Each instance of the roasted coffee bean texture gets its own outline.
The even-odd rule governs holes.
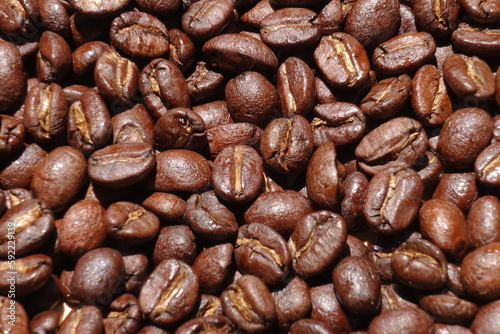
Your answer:
[[[0,333],[47,333],[288,334],[500,333],[500,6],[498,0],[0,0],[0,315]]]

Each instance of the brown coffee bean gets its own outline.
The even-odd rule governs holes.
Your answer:
[[[415,15],[415,20],[417,24],[422,30],[430,33],[436,37],[447,37],[457,28],[459,15],[460,5],[459,0],[447,0],[437,5],[432,1],[428,0],[417,0],[412,4]]]
[[[227,147],[237,145],[244,145],[253,146],[259,143],[263,132],[261,128],[254,124],[244,122],[232,123],[233,122],[216,126],[207,130],[207,138],[211,157],[215,159],[220,152]]]
[[[465,108],[456,111],[447,119],[440,131],[437,149],[437,153],[441,161],[457,169],[464,169],[472,166],[474,162],[483,149],[488,145],[491,139],[493,128],[493,123],[491,118],[485,110],[477,108]]]
[[[467,216],[467,224],[470,243],[471,248],[477,248],[493,242],[500,241],[500,201],[496,196],[486,195],[479,198],[473,203]]]
[[[272,228],[286,238],[293,232],[295,226],[304,215],[313,212],[313,208],[311,202],[303,195],[297,191],[289,190],[282,190],[261,194],[244,214],[244,220],[246,224],[257,223],[264,224]]]
[[[71,85],[63,88],[63,93],[65,98],[68,103],[68,105],[70,105],[80,100],[80,99],[84,92],[92,88],[82,85],[74,84],[76,85]]]
[[[370,65],[366,52],[360,43],[353,37],[345,33],[338,32],[327,36],[323,36],[318,46],[314,52],[314,58],[317,66],[323,74],[328,82],[334,87],[343,89],[350,88],[357,88],[364,84],[367,80],[369,75]]]
[[[488,0],[483,2],[475,0],[461,0],[460,4],[469,18],[479,23],[491,23],[496,22],[500,17],[500,8],[498,4],[494,1]]]
[[[482,101],[492,97],[494,93],[494,76],[488,64],[481,59],[474,56],[470,57],[458,54],[454,54],[446,58],[443,64],[443,75],[445,80],[453,92],[461,99],[468,99],[472,101]]]
[[[233,202],[246,202],[254,198],[259,194],[263,181],[263,165],[262,160],[256,150],[246,145],[235,145],[224,148],[217,156],[214,162],[212,179],[214,188],[217,194],[225,200]]]
[[[420,68],[416,73],[412,81],[411,87],[412,97],[412,106],[418,118],[424,125],[431,126],[441,126],[445,121],[453,112],[452,104],[445,85],[444,80],[435,66],[428,64]]]
[[[121,11],[129,4],[130,0],[115,0],[108,2],[91,2],[84,0],[70,0],[69,2],[74,9],[76,11],[87,17],[96,18],[109,17],[114,15]]]
[[[189,226],[183,225],[171,225],[162,228],[156,241],[152,256],[154,263],[157,264],[167,259],[172,258],[182,261],[190,265],[193,263],[197,255],[196,246],[196,238]]]
[[[200,0],[192,3],[187,9],[181,19],[183,31],[192,39],[200,41],[204,41],[221,34],[235,18],[234,3],[231,1],[225,0],[221,1],[209,0]]]
[[[366,197],[366,193],[369,183],[369,182],[365,175],[360,172],[354,172],[349,174],[348,174],[343,183],[344,192],[344,196],[341,202],[340,209],[340,213],[347,225],[349,233],[362,228],[364,223],[363,216],[363,205]]]
[[[467,24],[455,30],[452,35],[452,43],[455,48],[461,52],[484,58],[494,58],[496,54],[500,51],[500,29],[482,29],[468,26]],[[499,18],[500,16],[500,6],[499,8]]]
[[[450,292],[444,294],[428,295],[419,300],[420,307],[434,318],[436,322],[460,325],[466,326],[471,323],[477,313],[478,307],[475,303],[459,298]]]
[[[88,73],[92,73],[95,66],[97,60],[103,52],[112,50],[112,47],[108,44],[101,41],[91,41],[80,46],[73,51],[72,56],[72,67],[75,74],[79,76]],[[54,1],[52,0],[43,0],[46,1]]]
[[[160,192],[154,192],[141,203],[144,208],[152,212],[162,220],[168,223],[174,223],[179,221],[183,219],[184,214],[186,206],[186,202],[182,199],[176,195],[168,193]]]
[[[453,261],[459,261],[464,257],[467,252],[469,244],[468,240],[467,229],[465,218],[459,208],[452,203],[441,199],[431,199],[423,204],[420,210],[419,215],[420,230],[423,236],[428,239],[441,249],[441,251]]]
[[[39,43],[39,50],[36,57],[36,70],[38,78],[42,81],[47,82],[60,82],[67,74],[71,68],[71,50],[65,39],[56,33],[46,30],[41,35]]]
[[[88,158],[88,172],[89,176],[93,182],[104,187],[115,188],[123,188],[138,183],[146,177],[155,166],[155,155],[153,150],[149,145],[141,143],[121,143],[106,146],[105,148],[96,151]]]
[[[150,325],[142,328],[138,333],[139,334],[168,334],[170,333],[160,328],[155,326]]]
[[[500,257],[500,242],[493,242],[477,248],[465,256],[461,264],[461,281],[464,287],[466,294],[474,298],[484,301],[492,301],[499,298],[500,290],[500,262],[498,258]]]
[[[12,43],[2,40],[0,43],[0,50],[3,60],[3,65],[0,69],[0,78],[2,82],[8,82],[8,85],[3,85],[0,89],[0,99],[2,103],[0,106],[0,111],[4,112],[12,108],[22,97],[25,93],[26,89],[26,79],[22,68],[24,68],[20,53],[16,46]],[[9,6],[3,5],[0,11],[1,12]],[[2,23],[0,23],[0,28],[5,31]],[[1,20],[4,22],[8,20]],[[22,22],[27,22],[23,20]]]
[[[232,244],[226,243],[204,249],[196,258],[192,266],[193,271],[195,272],[199,279],[200,290],[205,293],[215,293],[219,291],[226,279],[230,274],[234,248]]]
[[[123,294],[112,302],[109,306],[109,312],[103,321],[104,328],[106,332],[125,332],[129,333],[136,332],[141,328],[142,316],[136,297],[130,294]]]
[[[170,29],[169,32],[170,49],[169,56],[168,60],[172,62],[184,73],[188,70],[193,63],[195,59],[195,55],[196,51],[194,44],[191,40],[186,33],[178,29]],[[155,1],[154,5],[157,9],[157,4]],[[174,0],[173,1],[179,2],[182,0]],[[166,0],[171,2],[173,0]],[[142,1],[139,0],[138,3]]]
[[[427,144],[427,136],[421,124],[413,119],[402,117],[390,119],[367,134],[360,142],[355,150],[355,154],[358,159],[358,164],[362,171],[372,175],[389,167],[410,167],[425,153]]]
[[[112,21],[110,29],[110,43],[118,49],[128,55],[133,57],[150,58],[167,57],[169,50],[169,37],[167,27],[158,19],[154,16],[150,14],[142,12],[136,10],[122,13]]]
[[[321,321],[331,327],[335,331],[339,333],[351,333],[351,327],[348,321],[348,319],[338,300],[334,290],[334,283],[330,283],[310,288],[312,306],[311,313],[311,318],[315,320]]]
[[[400,309],[389,310],[374,318],[371,322],[368,328],[368,334],[385,333],[389,334],[404,333],[409,328],[413,329],[410,331],[415,334],[434,333],[435,328],[433,319],[425,312],[419,309],[413,308],[398,308]]]
[[[393,76],[413,72],[423,65],[429,62],[434,56],[436,49],[436,43],[431,34],[424,32],[415,32],[413,33],[408,33],[396,36],[381,44],[374,50],[372,60],[375,71],[381,74]]]
[[[148,263],[149,264],[148,258],[142,254],[132,254],[124,253],[122,258],[123,258],[125,274],[125,292],[134,294],[138,293],[149,273]]]
[[[208,240],[217,241],[227,240],[236,234],[238,230],[238,223],[233,213],[223,204],[219,200],[213,190],[200,194],[192,194],[187,201],[184,216],[184,221],[186,221],[196,234]]]
[[[103,329],[103,319],[102,314],[100,310],[97,306],[89,305],[84,305],[80,307],[72,310],[66,317],[59,327],[56,333],[65,334],[71,334],[72,332],[91,333],[102,333]]]
[[[257,223],[252,223],[240,227],[234,253],[237,267],[240,272],[245,275],[253,275],[259,278],[267,285],[275,285],[282,282],[286,277],[289,274],[292,260],[291,254],[286,242],[281,235],[271,228],[263,224]]]
[[[183,148],[195,151],[200,151],[207,145],[206,128],[202,118],[195,112],[188,108],[175,108],[167,111],[159,118],[154,127],[154,138],[158,149],[163,150],[175,148]]]
[[[380,81],[374,85],[366,96],[360,103],[359,107],[365,116],[371,119],[378,120],[386,120],[396,115],[403,107],[410,95],[411,89],[411,79],[408,75],[404,74],[398,77],[388,78]]]
[[[0,29],[11,38],[15,40],[19,39],[23,40],[23,37],[33,29],[33,21],[39,14],[38,2],[27,0],[29,1],[15,1],[11,3],[5,3],[0,7],[1,15],[5,18],[0,25]]]
[[[42,254],[35,254],[13,260],[5,261],[0,261],[0,278],[1,282],[0,287],[0,293],[5,295],[12,294],[14,290],[16,296],[26,296],[38,290],[50,279],[53,268],[53,261],[49,256]],[[13,282],[15,282],[15,289],[12,289]],[[12,280],[13,271],[15,273],[14,280]]]
[[[282,7],[308,7],[313,6],[319,3],[321,1],[317,0],[270,0],[270,3],[275,6]]]
[[[77,194],[82,185],[87,169],[87,163],[83,155],[77,150],[69,146],[61,146],[50,152],[48,156],[44,158],[36,168],[31,183],[31,189],[35,197],[39,199],[56,212],[60,211],[69,205]],[[51,189],[50,193],[46,189]]]
[[[210,64],[221,67],[222,69],[238,73],[246,71],[256,71],[265,73],[269,71],[275,72],[278,67],[278,62],[274,53],[264,43],[257,39],[243,34],[230,33],[214,37],[206,42],[202,48],[202,52]]]
[[[478,197],[478,190],[476,186],[476,179],[474,173],[446,173],[441,176],[441,179],[434,192],[432,198],[436,198],[446,200],[456,205],[461,210],[464,212],[468,211],[472,204]]]
[[[186,322],[176,330],[175,334],[185,334],[210,332],[234,334],[237,333],[232,322],[226,317],[222,315],[214,316],[193,319]]]
[[[359,140],[364,133],[366,121],[365,117],[360,109],[354,104],[343,102],[332,102],[334,103],[321,104],[314,107],[314,112],[316,117],[312,119],[311,123],[314,136],[314,144],[318,147],[326,143],[331,141],[336,147],[353,143]]]
[[[57,139],[65,134],[68,111],[68,104],[66,100],[61,86],[56,83],[47,84],[40,82],[36,82],[28,92],[25,102],[23,121],[28,131],[37,143],[52,143]]]
[[[142,70],[140,75],[139,86],[141,93],[144,97],[144,104],[155,120],[159,119],[168,109],[180,107],[189,108],[190,104],[189,97],[189,90],[185,78],[175,64],[167,60],[159,58],[152,61]]]
[[[233,123],[231,116],[227,108],[227,105],[225,101],[213,101],[215,102],[210,102],[193,107],[192,110],[198,114],[203,120],[205,124],[207,131],[217,126],[222,125]]]
[[[493,143],[485,148],[478,156],[474,164],[475,173],[481,183],[487,186],[494,187],[499,185],[500,183],[499,171],[500,143]]]
[[[90,89],[83,93],[79,101],[75,102],[70,106],[68,115],[67,134],[68,143],[73,147],[79,150],[86,156],[90,155],[94,150],[102,148],[109,142],[112,137],[112,125],[110,115],[105,103],[96,91]]]
[[[125,275],[124,268],[124,263],[121,255],[117,250],[110,248],[97,248],[86,253],[77,261],[71,283],[71,291],[74,296],[86,304],[103,305],[109,304],[113,299],[114,295],[124,290]]]
[[[62,220],[57,226],[58,240],[58,248],[61,253],[65,255],[77,258],[91,250],[103,246],[107,236],[106,227],[104,222],[105,210],[100,204],[94,201],[84,200],[72,205],[66,212]]]
[[[380,281],[376,273],[376,268],[368,259],[354,256],[347,256],[338,263],[333,272],[332,278],[335,288],[335,292],[340,302],[345,309],[355,314],[374,314],[380,309],[381,303],[381,288]]]
[[[139,7],[146,12],[152,13],[156,16],[160,17],[164,17],[169,16],[174,14],[178,11],[182,4],[182,0],[167,0],[157,1],[143,0],[135,1]]]
[[[153,136],[154,123],[152,118],[149,114],[144,106],[140,104],[138,104],[132,108],[116,115],[111,119],[113,132],[113,144],[124,143],[144,143],[153,146],[155,142]]]
[[[30,324],[30,331],[33,333],[55,333],[59,326],[60,318],[60,312],[53,310],[47,310],[38,314],[31,319]]]
[[[29,145],[23,150],[21,154],[14,159],[0,171],[0,187],[4,189],[25,188],[29,188],[35,169],[42,159],[47,156],[47,152],[42,149],[41,147],[34,143]]]
[[[263,157],[264,163],[272,170],[281,174],[295,174],[305,170],[314,150],[313,132],[309,123],[303,116],[297,115],[290,119],[284,118],[274,119],[266,128],[263,133],[260,142],[260,151]]]
[[[500,302],[497,300],[489,303],[483,306],[479,309],[475,318],[473,322],[470,327],[472,333],[483,334],[491,333],[497,331],[498,327],[499,314],[500,306]]]
[[[260,35],[264,43],[275,49],[282,50],[294,50],[311,46],[320,39],[321,35],[320,25],[313,21],[317,15],[314,11],[304,8],[295,8],[291,7],[276,10],[265,17],[260,23]]]
[[[293,268],[295,273],[305,277],[318,274],[334,262],[340,253],[347,239],[347,226],[344,220],[340,215],[325,210],[310,213],[302,217],[295,226],[294,230],[289,239],[288,244],[292,254],[293,260]]]
[[[279,327],[283,329],[288,329],[292,323],[307,316],[311,308],[311,298],[308,284],[304,280],[297,276],[295,276],[284,288],[272,292],[273,299],[276,307],[277,319]]]
[[[231,285],[222,293],[221,298],[223,313],[240,328],[247,332],[261,332],[270,327],[276,318],[276,310],[272,296],[265,284],[261,280],[254,276],[244,274],[241,278]]]
[[[188,86],[189,93],[194,104],[201,101],[208,100],[221,94],[224,88],[225,80],[223,75],[207,68],[205,62],[198,62],[195,70],[190,76],[186,78],[186,82]]]
[[[194,307],[198,297],[199,285],[197,276],[188,265],[181,261],[172,258],[159,263],[146,281],[141,290],[139,297],[139,304],[142,312],[148,319],[160,325],[164,325],[173,323],[185,317]]]
[[[26,128],[24,124],[19,120],[13,117],[6,115],[0,115],[0,157],[4,157],[12,155],[23,148],[25,140]]]
[[[212,177],[212,169],[210,163],[201,155],[195,152],[183,149],[175,150],[171,149],[160,153],[156,157],[157,164],[156,169],[151,173],[151,177],[146,182],[146,188],[152,188],[156,191],[168,192],[173,191],[182,191],[199,193],[205,191],[211,183]]]
[[[369,0],[362,0],[354,3],[349,13],[345,22],[345,32],[351,35],[355,38],[367,49],[372,49],[381,43],[386,41],[395,35],[401,20],[399,10],[399,2],[392,0],[377,1]]]

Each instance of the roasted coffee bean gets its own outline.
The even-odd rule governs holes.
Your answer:
[[[424,186],[424,193],[428,192],[428,190],[433,189],[436,184],[445,170],[445,166],[441,163],[440,159],[436,155],[436,154],[430,151],[426,151],[424,155],[419,161],[415,163],[414,167],[417,168],[419,175],[423,182]]]
[[[155,155],[152,147],[147,144],[141,143],[120,143],[107,146],[92,153],[88,160],[88,174],[92,181],[101,186],[111,188],[123,188],[138,183],[146,177],[155,166]]]
[[[190,265],[193,263],[197,255],[196,249],[197,245],[195,236],[189,226],[183,225],[171,225],[162,228],[156,241],[152,256],[153,261],[157,264],[167,259],[172,258],[182,261]]]
[[[293,232],[295,226],[304,215],[313,212],[313,207],[310,201],[303,195],[297,191],[289,190],[282,190],[261,194],[248,209],[244,215],[244,220],[246,224],[257,223],[262,223],[272,228],[286,238]]]
[[[215,296],[206,294],[201,294],[199,304],[196,314],[196,318],[210,317],[214,316],[223,315],[222,311],[222,307],[220,298]]]
[[[188,108],[175,108],[167,111],[159,118],[154,127],[154,138],[158,149],[162,150],[174,148],[183,148],[195,151],[200,151],[207,145],[206,128],[202,118],[195,112]]]
[[[312,119],[311,123],[314,136],[314,144],[318,147],[326,143],[331,141],[336,147],[353,143],[358,141],[364,133],[366,120],[361,110],[354,104],[343,102],[332,102],[334,103],[321,104],[314,107],[314,113],[316,117]]]
[[[402,3],[400,3],[400,10],[401,22],[399,27],[398,34],[403,34],[411,32],[416,32],[418,31],[415,20],[415,16],[409,4],[406,5]]]
[[[257,39],[247,35],[235,33],[230,33],[214,37],[206,42],[202,48],[202,52],[210,64],[220,67],[225,70],[240,73],[246,71],[256,71],[261,72],[276,71],[278,67],[278,62],[276,57],[272,50],[261,41]]]
[[[39,43],[39,50],[36,57],[36,70],[38,78],[42,81],[47,82],[59,82],[65,77],[71,68],[71,50],[68,44],[64,38],[57,34],[46,29],[41,35]]]
[[[0,115],[0,157],[4,157],[12,155],[21,149],[24,145],[26,132],[26,128],[24,124],[19,120],[11,116],[7,115]]]
[[[160,17],[169,16],[176,13],[181,6],[183,0],[164,0],[156,2],[157,1],[143,0],[135,1],[139,7],[146,12],[151,13],[155,15]]]
[[[130,105],[137,101],[137,96],[139,75],[139,70],[136,64],[124,57],[121,57],[117,51],[113,50],[109,50],[103,52],[98,58],[94,70],[94,80],[100,95],[106,100],[110,107],[110,111],[114,114],[119,106]]]
[[[322,210],[307,214],[302,217],[295,226],[288,242],[289,247],[291,251],[293,260],[293,268],[296,274],[305,277],[318,274],[331,265],[340,253],[347,239],[347,226],[344,220],[340,215],[327,211]]]
[[[230,80],[227,84],[225,90],[225,97],[228,109],[232,117],[235,122],[247,122],[258,125],[265,125],[274,116],[278,114],[279,110],[279,97],[278,92],[274,86],[260,73],[251,71],[247,71]]]
[[[76,11],[84,15],[92,18],[96,18],[109,17],[121,11],[129,4],[130,0],[116,0],[108,2],[97,2],[92,3],[85,0],[70,0],[69,2],[74,9]]]
[[[41,160],[47,156],[47,152],[35,143],[28,145],[17,158],[14,159],[0,171],[0,187],[4,189],[25,188],[30,188],[31,180],[34,174],[34,170],[41,161]]]
[[[466,25],[455,30],[452,35],[452,45],[458,50],[464,53],[487,58],[494,58],[496,54],[500,51],[500,29],[481,29],[473,27],[470,27]],[[499,8],[499,18],[500,16],[500,6]]]
[[[368,328],[368,334],[385,333],[390,334],[403,333],[410,328],[412,333],[417,334],[433,333],[435,331],[434,320],[425,312],[416,308],[398,308],[383,313],[373,319]]]
[[[492,137],[491,143],[499,142],[500,140],[500,115],[497,115],[493,117],[493,127],[494,125],[493,132],[493,139]],[[496,97],[497,95],[497,104],[499,104],[500,106],[500,76],[497,76],[496,84],[497,90]]]
[[[414,32],[395,36],[389,40],[377,46],[373,53],[372,61],[374,66],[375,71],[381,74],[393,76],[413,72],[423,65],[429,62],[434,56],[436,49],[436,43],[433,37],[429,33],[423,32]]]
[[[389,167],[411,167],[425,152],[428,140],[425,131],[420,123],[412,119],[404,117],[398,117],[390,120],[377,127],[367,134],[360,142],[355,150],[355,154],[358,159],[358,164],[361,170],[371,175],[373,175]]]
[[[483,149],[488,145],[492,137],[493,125],[491,117],[485,110],[477,108],[465,108],[456,111],[446,120],[439,134],[439,138],[437,146],[437,154],[441,161],[457,169],[465,169],[472,166],[474,162]]]
[[[58,138],[64,135],[66,131],[66,126],[68,111],[68,104],[66,100],[61,86],[56,83],[47,84],[37,81],[29,91],[26,97],[24,110],[23,121],[28,131],[37,143],[45,144],[54,142]]]
[[[56,333],[65,334],[71,334],[72,332],[87,333],[102,333],[103,329],[103,319],[102,314],[100,310],[97,306],[89,305],[84,305],[79,308],[73,309],[66,317],[59,327]]]
[[[443,125],[445,121],[453,112],[452,104],[445,85],[444,80],[435,66],[428,64],[420,68],[416,73],[412,81],[411,88],[412,96],[411,100],[414,111],[422,124],[429,126],[439,126]]]
[[[271,228],[263,224],[257,223],[243,225],[239,230],[234,253],[237,267],[240,272],[245,275],[253,275],[259,278],[267,285],[275,285],[282,282],[287,276],[290,270],[292,259],[290,251],[286,242],[281,235]]]
[[[13,260],[5,261],[0,261],[0,281],[2,282],[0,285],[0,293],[6,295],[11,294],[13,290],[17,296],[23,296],[28,295],[38,290],[50,279],[53,268],[53,261],[49,256],[42,254],[35,254]],[[12,289],[12,282],[15,282],[15,290]],[[15,277],[12,281],[12,275],[15,271]]]
[[[79,100],[70,106],[68,115],[67,134],[68,143],[73,147],[80,151],[86,156],[90,155],[94,150],[102,148],[109,142],[112,137],[112,125],[110,115],[105,103],[96,91],[90,89],[83,93]]]
[[[401,20],[399,9],[399,2],[394,0],[375,1],[371,0],[362,0],[354,3],[346,18],[344,31],[355,38],[367,49],[372,49],[381,43],[386,41],[395,35]]]
[[[259,194],[263,181],[263,166],[262,159],[254,148],[246,145],[235,145],[224,148],[217,156],[213,165],[213,185],[216,193],[225,200],[233,202],[246,202],[254,198]]]
[[[195,55],[196,51],[195,47],[193,43],[186,33],[181,30],[177,29],[169,29],[169,35],[170,49],[169,56],[168,60],[172,62],[184,73],[188,70],[193,63],[195,59]],[[157,7],[157,3],[155,1],[154,6]],[[140,0],[136,2],[139,4],[142,1]],[[173,0],[179,2],[182,0]],[[172,2],[173,1],[167,0],[168,1]]]
[[[220,1],[212,0],[200,0],[192,3],[183,14],[181,22],[183,30],[192,39],[200,41],[205,41],[220,34],[234,19],[234,2],[227,0]]]
[[[150,325],[142,328],[138,333],[139,334],[170,334],[170,333],[160,328],[155,326]]]
[[[154,192],[148,197],[143,201],[141,205],[146,209],[152,212],[162,220],[168,223],[174,223],[182,220],[185,210],[186,206],[186,202],[182,199],[176,195],[168,193],[160,192]]]
[[[237,333],[232,322],[227,317],[220,315],[216,316],[199,318],[187,321],[176,330],[175,334],[186,334],[203,333],[207,333],[211,332],[218,333],[236,334]]]
[[[315,22],[319,24],[323,35],[328,35],[341,30],[342,24],[344,20],[342,12],[342,4],[340,0],[332,0],[327,3],[319,13],[315,21]]]
[[[472,331],[465,327],[456,325],[449,325],[436,323],[435,326],[435,334],[472,334]]]
[[[103,224],[105,225],[108,235],[112,238],[128,245],[137,245],[145,243],[155,237],[159,230],[160,226],[159,218],[154,214],[148,211],[138,204],[130,202],[115,202],[107,208],[105,215],[103,218]]]
[[[391,258],[391,267],[394,279],[407,286],[423,290],[435,290],[441,288],[445,283],[447,275],[447,262],[445,256],[437,246],[424,239],[409,239],[395,250]]]
[[[207,293],[217,293],[230,273],[234,248],[232,244],[226,243],[204,249],[196,258],[192,266],[193,271],[198,276],[199,280],[200,291]]]
[[[44,244],[48,239],[54,230],[54,217],[52,212],[42,200],[31,199],[23,202],[7,210],[0,219],[1,240],[0,238],[0,257],[5,258],[12,254],[14,247],[16,256],[21,256],[30,253]]]
[[[281,174],[295,174],[305,170],[313,153],[314,149],[313,131],[308,121],[303,116],[297,115],[290,119],[284,118],[274,119],[266,128],[263,133],[260,142],[260,151],[263,157],[264,163],[272,170]]]
[[[283,288],[272,292],[272,294],[276,308],[278,326],[283,329],[288,329],[293,322],[305,317],[309,314],[311,307],[311,298],[308,284],[304,280],[297,276],[296,276]]]
[[[125,292],[134,294],[138,293],[149,273],[148,270],[148,259],[145,255],[141,254],[133,254],[129,255],[125,254],[123,257],[125,274]]]
[[[103,321],[104,328],[106,332],[122,332],[129,333],[136,332],[141,328],[142,316],[136,297],[130,294],[123,294],[112,302],[109,306],[109,312]]]
[[[37,2],[27,0],[29,1],[14,1],[10,3],[3,3],[0,9],[1,14],[4,19],[0,25],[0,29],[12,39],[16,41],[16,37],[22,40],[24,35],[30,32],[33,28],[33,20],[39,15]]]
[[[280,7],[308,7],[313,6],[319,3],[321,1],[319,0],[270,0],[270,4]]]
[[[360,103],[359,107],[366,117],[375,120],[385,120],[397,115],[403,107],[410,95],[411,89],[411,79],[408,75],[404,74],[397,77],[388,78],[380,81],[373,86],[368,94],[363,99]]]
[[[363,216],[363,205],[366,197],[366,193],[369,183],[369,182],[365,175],[360,172],[349,173],[343,182],[344,194],[340,207],[340,213],[347,225],[348,231],[352,232],[362,228],[364,223]]]
[[[154,127],[154,123],[152,118],[143,105],[138,104],[132,108],[116,115],[111,119],[113,132],[113,144],[124,143],[144,143],[153,146],[155,144],[153,131]]]
[[[430,0],[417,0],[412,4],[415,15],[415,20],[418,27],[436,37],[447,37],[457,28],[459,15],[460,5],[459,0],[445,0],[436,5],[436,3]]]
[[[225,101],[219,101],[210,102],[193,107],[192,110],[198,114],[203,120],[205,124],[207,130],[208,130],[217,126],[222,125],[233,123],[231,116],[227,108],[227,105]]]
[[[306,173],[306,177],[307,197],[317,206],[326,209],[336,210],[340,202],[343,191],[342,186],[342,176],[338,166],[336,149],[332,142],[327,142],[318,148],[313,154],[309,162]]]
[[[221,300],[224,315],[228,317],[232,322],[244,331],[254,333],[261,332],[270,327],[275,320],[276,316],[276,310],[272,296],[265,284],[261,280],[254,276],[250,275],[244,275],[232,284],[222,293]]]
[[[254,124],[243,122],[234,123],[230,122],[231,123],[216,126],[207,130],[207,138],[211,157],[215,159],[220,152],[227,147],[237,145],[244,145],[253,146],[259,143],[263,133],[261,128]]]
[[[70,105],[80,100],[80,99],[84,92],[85,92],[91,88],[84,85],[74,84],[76,85],[71,85],[63,88],[63,93],[68,103],[68,105]]]
[[[443,323],[461,325],[466,326],[471,323],[477,313],[478,307],[475,303],[459,298],[450,292],[445,294],[428,295],[419,300],[420,307],[434,318],[436,322]]]
[[[345,33],[338,32],[327,36],[323,36],[318,46],[314,52],[314,58],[318,69],[322,72],[326,79],[333,87],[344,89],[358,88],[366,82],[369,76],[370,64],[366,52],[360,43],[353,37]]]
[[[308,333],[313,334],[333,334],[334,332],[332,328],[323,322],[318,320],[304,318],[297,321],[293,323],[290,329],[289,333],[292,334]]]
[[[417,214],[420,206],[424,190],[424,186],[418,174],[412,169],[397,168],[379,172],[372,178],[366,190],[366,194],[363,211],[367,224],[378,233],[385,235],[391,235],[399,233],[406,230]]]
[[[432,198],[436,198],[446,200],[456,205],[461,210],[464,212],[468,211],[472,204],[478,197],[478,190],[476,186],[476,179],[474,173],[444,173],[441,177],[441,179],[434,192]]]
[[[108,305],[116,294],[124,291],[125,276],[124,263],[121,255],[117,250],[109,248],[97,248],[86,253],[77,261],[71,283],[71,291],[74,296],[86,304],[103,305]]]
[[[419,213],[419,219],[421,234],[441,249],[441,251],[453,261],[459,261],[466,255],[469,245],[465,218],[459,208],[452,203],[441,199],[431,199],[423,204]]]
[[[470,57],[459,54],[454,54],[445,59],[443,66],[443,75],[445,80],[451,89],[459,98],[474,102],[482,101],[492,97],[494,93],[494,76],[488,64],[481,59],[474,56]]]
[[[334,290],[334,284],[332,283],[331,283],[310,288],[312,306],[311,313],[311,318],[323,322],[329,326],[335,331],[339,333],[351,333],[351,328],[348,319],[338,300]]]
[[[194,307],[198,297],[199,285],[197,276],[188,265],[181,261],[172,258],[163,261],[157,265],[144,284],[139,295],[139,304],[142,312],[148,319],[160,325],[164,325],[173,323],[185,317]]]
[[[38,314],[31,319],[30,324],[30,329],[31,333],[38,334],[55,333],[59,325],[61,315],[59,311],[51,310],[47,310]]]
[[[20,53],[17,47],[12,43],[2,40],[0,43],[0,52],[2,55],[2,61],[3,65],[0,69],[0,79],[4,82],[8,82],[8,85],[3,85],[0,89],[0,100],[2,103],[0,106],[0,111],[4,112],[12,108],[21,99],[25,92],[26,88],[26,79],[23,70],[24,68]],[[5,3],[0,9],[0,13],[7,7]],[[3,24],[0,22],[0,29],[4,30]]]
[[[168,192],[173,191],[182,191],[199,193],[205,191],[211,183],[212,175],[212,169],[210,163],[201,155],[192,151],[182,149],[176,150],[172,149],[157,154],[156,159],[157,163],[156,168],[151,174],[151,178],[147,179],[146,188],[152,188],[156,191]]]
[[[492,301],[500,297],[500,262],[498,259],[500,256],[500,242],[493,242],[475,249],[466,255],[461,264],[461,281],[464,287],[466,294],[474,298],[484,301]]]
[[[498,326],[500,305],[500,301],[496,300],[489,303],[483,306],[479,309],[475,318],[473,322],[470,327],[473,333],[483,334],[492,333],[498,330]]]
[[[481,183],[487,186],[495,187],[499,185],[500,183],[499,168],[500,170],[500,143],[493,143],[485,148],[478,156],[474,164],[475,173]]]
[[[311,46],[321,38],[321,27],[313,20],[318,16],[315,12],[309,9],[303,8],[296,8],[290,7],[276,10],[265,17],[260,23],[260,36],[265,43],[274,49],[283,50],[294,50]]]
[[[141,93],[144,98],[144,104],[155,120],[159,119],[168,109],[180,107],[189,108],[190,104],[189,97],[189,90],[185,78],[175,64],[167,60],[159,58],[152,61],[143,69],[140,75],[139,86]]]
[[[190,76],[186,78],[186,82],[188,86],[189,93],[194,104],[201,101],[207,100],[220,94],[223,90],[224,81],[225,79],[223,75],[214,71],[208,69],[205,62],[198,62],[195,70]]]
[[[262,20],[268,15],[274,12],[276,10],[271,5],[269,0],[263,0],[255,3],[252,8],[251,8],[240,16],[240,21],[251,26],[260,28]]]
[[[479,23],[490,23],[497,22],[500,17],[500,8],[496,2],[489,0],[485,1],[469,0],[461,0],[460,4],[469,18]]]
[[[76,258],[81,256],[88,251],[102,246],[106,240],[107,234],[104,219],[106,211],[98,202],[86,200],[82,200],[72,205],[66,212],[61,222],[57,225],[58,243],[58,249],[62,254]]]
[[[473,203],[467,216],[467,223],[469,239],[471,248],[477,248],[493,242],[500,241],[500,202],[498,198],[490,195],[486,195],[479,198]]]
[[[122,13],[112,21],[110,29],[110,43],[125,54],[133,57],[150,58],[167,57],[169,50],[169,37],[167,27],[158,19],[154,16],[150,14],[138,11],[131,11]]]
[[[103,52],[112,50],[109,44],[105,43],[101,41],[91,41],[80,46],[73,51],[72,56],[72,67],[75,74],[79,76],[88,73],[92,73],[95,66],[97,60]],[[47,1],[55,1],[53,0],[44,0]]]
[[[191,195],[187,201],[184,215],[184,219],[197,235],[208,240],[217,241],[227,240],[236,234],[238,230],[238,223],[233,213],[223,204],[219,200],[213,190],[198,194]]]

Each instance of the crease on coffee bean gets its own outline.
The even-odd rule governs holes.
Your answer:
[[[264,257],[269,257],[267,256],[266,256],[266,252],[270,254],[276,262],[281,269],[284,266],[281,258],[277,252],[273,249],[262,244],[261,241],[255,238],[238,238],[236,241],[236,246],[238,247],[245,246],[250,247],[253,251],[262,255]],[[263,250],[264,251],[259,251],[259,250]]]
[[[40,111],[38,115],[39,122],[42,132],[50,136],[50,130],[51,126],[50,122],[51,114],[51,109],[52,94],[51,87],[52,86],[48,85],[40,91],[40,96],[41,104]]]
[[[485,79],[482,75],[482,71],[481,71],[477,69],[478,65],[476,61],[475,62],[475,57],[463,57],[464,60],[466,65],[466,71],[468,75],[474,82],[476,86],[476,94],[481,94],[485,93],[486,89]]]
[[[77,100],[72,106],[71,110],[74,114],[76,126],[81,136],[82,140],[86,143],[90,145],[94,144],[91,138],[89,121],[83,109],[82,102]]]
[[[170,314],[170,311],[168,310],[169,304],[173,298],[177,297],[182,292],[181,290],[187,277],[187,272],[182,266],[178,266],[174,275],[172,281],[170,281],[166,288],[166,290],[161,293],[160,299],[154,308],[151,313],[151,317],[156,317],[164,313]]]
[[[236,284],[231,285],[227,291],[229,295],[229,299],[236,302],[232,304],[239,314],[248,322],[253,323],[256,317],[261,321],[264,319],[256,312],[252,312],[252,307],[249,302],[245,297],[245,291],[240,287]]]
[[[335,51],[336,51],[335,55],[331,56],[327,57],[330,58],[335,57],[337,54],[344,65],[347,71],[351,76],[347,84],[353,84],[359,76],[359,72],[357,67],[351,56],[349,54],[345,42],[340,39],[331,36],[327,38],[332,41]]]

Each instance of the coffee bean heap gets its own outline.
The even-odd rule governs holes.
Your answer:
[[[1,333],[120,333],[135,334],[240,333],[341,334],[500,333],[500,6],[498,0],[11,0],[0,3],[0,311]]]

